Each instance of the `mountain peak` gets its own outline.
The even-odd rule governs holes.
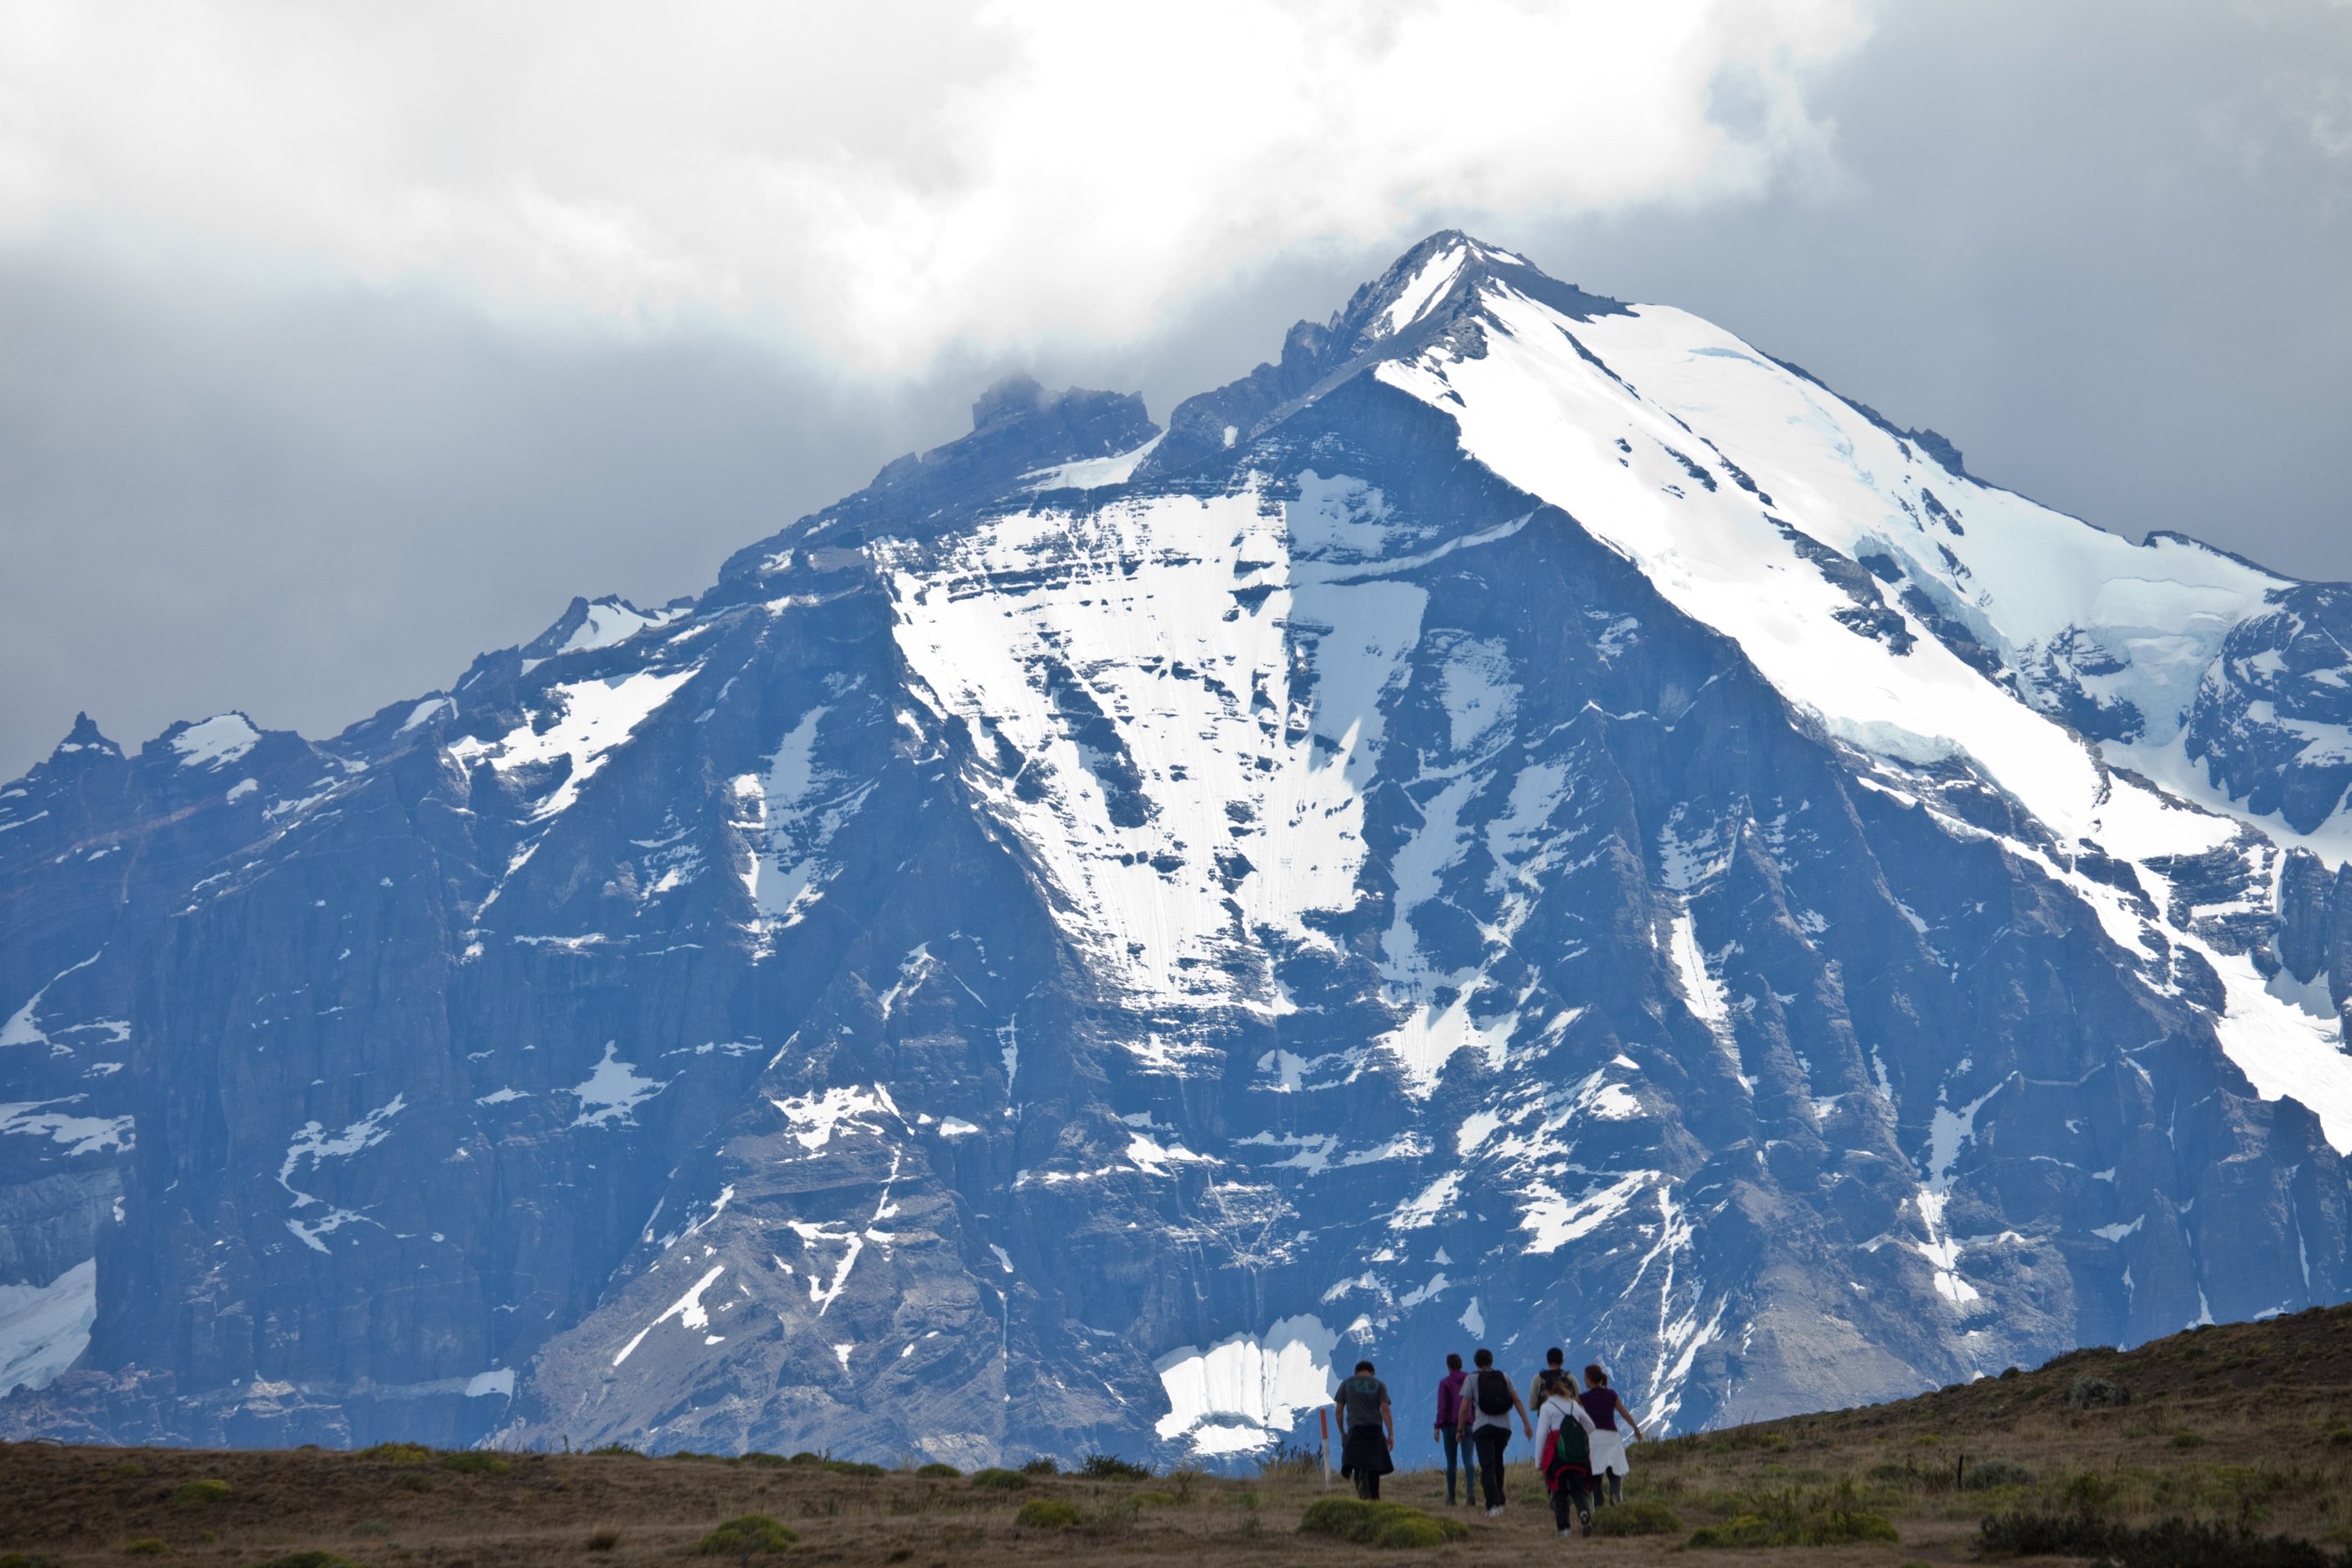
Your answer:
[[[54,750],[53,756],[69,755],[74,753],[95,751],[119,757],[122,754],[118,745],[105,736],[86,711],[79,711],[68,734]]]
[[[1463,352],[1474,357],[1484,351],[1475,319],[1489,289],[1498,286],[1535,299],[1573,321],[1627,312],[1625,304],[1554,279],[1520,256],[1455,229],[1433,233],[1409,248],[1377,279],[1364,284],[1325,323],[1301,320],[1286,333],[1279,362],[1261,364],[1242,379],[1181,403],[1170,416],[1168,437],[1144,466],[1143,473],[1170,473],[1243,443],[1307,401],[1375,363],[1415,353],[1456,333]]]

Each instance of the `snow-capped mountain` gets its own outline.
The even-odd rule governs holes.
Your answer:
[[[1904,1394],[2059,1352],[2347,1297],[2352,944],[2352,588],[2296,583],[2179,536],[2131,543],[1979,480],[1933,432],[1903,430],[1702,320],[1581,293],[1493,246],[1439,234],[1251,375],[1150,421],[1139,398],[1005,383],[979,402],[973,431],[733,557],[707,595],[655,611],[580,601],[541,638],[320,742],[220,714],[124,753],[85,721],[0,805],[0,1379],[5,1431],[130,1440],[609,1442],[987,1461],[1097,1447],[1222,1460],[1301,1432],[1336,1363],[1370,1354],[1402,1390],[1480,1342],[1523,1369],[1549,1343],[1611,1362],[1646,1422],[1664,1431]]]

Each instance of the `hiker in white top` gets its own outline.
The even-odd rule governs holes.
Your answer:
[[[1481,1488],[1489,1518],[1504,1512],[1504,1452],[1510,1440],[1511,1417],[1516,1413],[1519,1426],[1532,1439],[1533,1428],[1524,1401],[1507,1375],[1495,1367],[1492,1351],[1480,1348],[1474,1356],[1474,1371],[1461,1390],[1460,1418],[1462,1428],[1475,1445],[1478,1458]]]
[[[1622,1502],[1622,1479],[1630,1472],[1623,1435],[1629,1431],[1637,1441],[1644,1438],[1630,1409],[1611,1385],[1607,1372],[1596,1363],[1585,1366],[1586,1388],[1580,1400],[1596,1427],[1591,1442],[1593,1505]]]

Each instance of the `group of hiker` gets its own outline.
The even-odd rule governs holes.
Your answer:
[[[1505,1509],[1504,1458],[1516,1425],[1533,1443],[1559,1534],[1592,1533],[1592,1508],[1622,1503],[1622,1479],[1629,1471],[1624,1437],[1643,1438],[1638,1424],[1599,1363],[1584,1366],[1582,1387],[1566,1366],[1563,1350],[1552,1348],[1530,1385],[1534,1412],[1511,1379],[1494,1364],[1493,1352],[1481,1348],[1465,1372],[1459,1353],[1446,1356],[1447,1371],[1437,1385],[1433,1430],[1445,1457],[1447,1504],[1469,1501],[1469,1464],[1474,1458],[1487,1517],[1498,1516]],[[1354,1482],[1360,1498],[1379,1499],[1381,1476],[1394,1470],[1395,1423],[1390,1394],[1370,1361],[1360,1361],[1335,1392],[1333,1404],[1340,1432],[1340,1471]]]

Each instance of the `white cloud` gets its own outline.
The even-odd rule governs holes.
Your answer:
[[[1129,340],[1202,290],[1291,247],[1404,241],[1440,220],[1565,214],[1740,195],[1790,163],[1819,157],[1825,135],[1803,100],[1808,73],[1861,41],[1864,0],[1191,0],[1181,5],[1065,0],[822,7],[717,1],[655,8],[603,4],[327,7],[25,0],[0,10],[0,237],[20,244],[86,225],[111,225],[326,265],[373,281],[437,279],[504,304],[634,321],[706,311],[783,331],[868,369],[913,369],[951,347],[987,351],[1055,336]]]

